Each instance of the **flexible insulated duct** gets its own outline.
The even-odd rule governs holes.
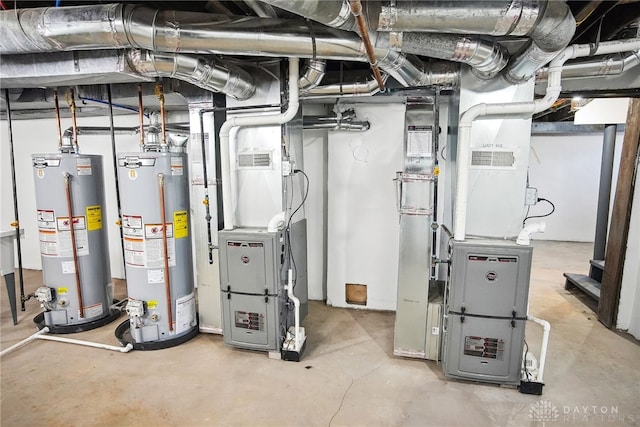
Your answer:
[[[314,28],[312,36],[307,25],[279,19],[222,16],[188,12],[162,11],[131,5],[112,4],[56,8],[40,8],[0,12],[0,54],[134,47],[159,52],[199,53],[252,56],[320,58],[353,61],[368,61],[362,42],[356,34],[327,28]],[[425,86],[428,78],[418,66],[396,51],[377,48],[374,53],[382,68],[404,86]]]

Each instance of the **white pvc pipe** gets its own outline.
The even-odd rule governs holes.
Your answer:
[[[235,221],[232,204],[231,183],[230,148],[231,144],[230,139],[230,132],[232,128],[237,127],[262,126],[275,125],[287,123],[294,118],[298,111],[299,105],[299,90],[298,86],[299,72],[299,62],[298,58],[289,58],[289,79],[288,83],[289,103],[286,111],[278,115],[244,116],[240,117],[236,116],[231,117],[225,121],[220,130],[220,150],[221,164],[223,207],[224,211],[224,230],[230,230],[234,228]]]
[[[273,233],[277,232],[280,227],[283,226],[286,220],[286,213],[283,211],[273,216],[269,223],[267,227],[267,231]]]
[[[38,331],[30,336],[0,352],[0,358],[5,355],[10,353],[39,338],[40,336],[49,332],[49,327],[44,327],[43,329]]]
[[[544,232],[546,228],[546,224],[547,223],[543,222],[536,223],[530,224],[524,227],[521,231],[517,237],[516,242],[517,245],[529,245],[530,243],[531,237],[535,234],[540,232]]]
[[[539,365],[537,378],[537,382],[543,383],[544,366],[545,366],[547,352],[548,342],[551,326],[549,322],[545,320],[537,318],[531,315],[527,315],[527,319],[544,327],[540,356]]]
[[[127,353],[133,349],[133,345],[129,343],[124,347],[119,346],[115,346],[87,341],[67,338],[57,336],[45,335],[44,334],[36,337],[38,339],[67,343],[80,345],[124,353]]]
[[[288,269],[287,293],[288,297],[294,302],[294,311],[295,343],[295,350],[300,352],[300,345],[301,347],[300,338],[300,301],[293,293],[293,273],[292,269]]]
[[[25,345],[37,339],[82,345],[95,348],[99,348],[123,353],[127,353],[133,349],[133,345],[129,343],[124,347],[110,345],[86,341],[60,337],[56,336],[46,335],[49,331],[49,327],[44,327],[43,329],[35,333],[23,340],[0,352],[0,357],[12,352]]]
[[[593,45],[573,45],[566,48],[552,60],[549,66],[549,70],[546,93],[544,98],[528,102],[505,103],[495,104],[478,104],[471,107],[461,115],[459,125],[459,132],[457,152],[457,167],[454,224],[454,240],[459,241],[465,240],[466,232],[466,219],[468,198],[471,130],[473,122],[478,118],[530,118],[533,114],[549,109],[558,98],[561,92],[561,74],[563,65],[567,60],[580,57],[600,55],[630,51],[640,50],[640,38],[601,42],[595,52],[591,51]]]

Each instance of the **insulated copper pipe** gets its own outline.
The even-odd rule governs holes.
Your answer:
[[[71,181],[69,172],[64,174],[65,180],[66,198],[68,211],[70,231],[72,250],[74,265],[77,294],[79,303],[79,317],[84,319],[84,313],[82,293],[77,252],[76,240],[74,226],[73,212],[71,192]]]
[[[58,144],[60,148],[62,145],[62,136],[61,121],[59,107],[58,94],[57,90],[53,90],[54,99],[55,117],[56,117],[58,132]]]
[[[158,175],[160,206],[162,221],[162,232],[164,256],[165,284],[166,299],[168,311],[169,330],[173,332],[173,321],[171,291],[171,287],[168,252],[167,230],[165,204],[164,174],[160,173]]]
[[[359,32],[365,47],[366,52],[373,72],[379,88],[382,93],[385,89],[385,85],[380,71],[378,65],[374,50],[370,38],[367,24],[362,14],[362,5],[360,0],[349,0],[351,12],[355,18],[357,23]]]
[[[71,110],[72,115],[73,133],[73,144],[77,152],[78,146],[78,134],[77,127],[76,106],[74,94],[74,90],[72,87],[69,92],[69,98],[68,102]]]
[[[163,85],[159,82],[156,86],[156,94],[158,98],[160,103],[161,121],[162,143],[163,147],[167,145],[166,140],[166,120],[165,103],[165,99],[163,91]]]
[[[140,146],[143,147],[145,143],[144,140],[144,113],[143,106],[142,89],[142,85],[139,84],[137,90],[138,88],[138,108],[140,127]]]

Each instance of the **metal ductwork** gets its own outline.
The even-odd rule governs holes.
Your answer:
[[[356,82],[344,84],[340,83],[320,86],[314,88],[306,92],[304,98],[307,99],[333,97],[347,97],[370,96],[377,94],[380,90],[379,86],[375,78],[372,74],[369,78],[362,82]],[[388,76],[386,75],[381,76],[386,83]]]
[[[367,121],[358,121],[354,109],[350,109],[332,116],[303,116],[303,128],[306,130],[322,130],[345,131],[367,131],[370,127],[370,123]]]
[[[348,1],[338,0],[311,1],[307,0],[262,0],[262,2],[315,21],[331,27],[348,31],[357,31],[357,26],[354,17],[351,13]]]
[[[378,31],[411,32],[426,32],[464,34],[482,34],[496,36],[510,35],[515,36],[523,36],[528,34],[535,25],[538,18],[540,2],[536,0],[515,0],[511,1],[426,1],[422,2],[410,1],[397,1],[394,5],[383,6],[379,16]]]
[[[150,77],[170,77],[185,81],[210,91],[221,92],[240,100],[249,99],[255,92],[255,85],[253,79],[249,73],[233,65],[222,65],[208,59],[175,53],[162,53],[132,49],[126,52],[125,57],[131,69],[143,76]]]
[[[419,55],[468,64],[477,71],[477,75],[482,78],[492,78],[506,66],[508,59],[507,51],[496,42],[482,39],[473,36],[463,37],[443,34],[431,35],[407,32],[407,33],[377,34],[376,47],[390,47],[403,53]],[[345,20],[344,10],[349,11],[348,1],[338,0],[294,1],[280,0],[265,0],[266,3],[335,28],[357,31],[357,27],[352,20]],[[371,21],[377,20],[378,15],[382,16],[379,2],[365,2],[366,8],[364,15]]]
[[[531,45],[522,53],[517,56],[508,66],[504,77],[512,83],[518,84],[527,81],[535,75],[536,71],[550,61],[569,45],[575,32],[576,24],[570,9],[564,2],[554,1],[548,1],[543,13],[538,22],[529,35],[532,40]]]
[[[308,99],[322,98],[349,97],[372,96],[380,92],[379,86],[374,76],[372,75],[362,82],[340,83],[318,86],[306,92],[303,98]],[[460,74],[458,64],[443,62],[441,63],[426,63],[424,73],[423,86],[445,86],[452,87],[459,85],[459,78]],[[388,75],[383,75],[383,80],[386,82]]]
[[[410,32],[389,35],[390,46],[397,49],[404,53],[420,55],[463,63],[470,65],[480,78],[491,78],[498,74],[508,63],[508,51],[495,41],[484,39],[479,36],[461,36],[449,34],[435,34]]]
[[[566,64],[563,68],[562,79],[584,77],[602,76],[619,75],[637,66],[640,62],[640,51],[630,52],[627,56],[621,56],[614,58],[609,57],[595,61]],[[544,81],[547,80],[549,71],[548,66],[538,70],[536,74],[536,80]]]
[[[0,63],[0,81],[3,87],[36,87],[46,85],[62,86],[67,85],[93,84],[97,81],[104,83],[119,83],[129,81],[151,81],[156,77],[171,77],[188,82],[206,90],[224,93],[234,98],[242,100],[251,97],[255,91],[254,79],[245,71],[232,65],[223,65],[208,59],[174,53],[165,54],[133,49],[119,51],[111,50],[49,53],[39,54],[2,55]]]
[[[512,83],[521,83],[531,78],[539,68],[547,63],[569,44],[575,31],[575,21],[568,6],[564,2],[558,1],[511,0],[513,1],[488,1],[484,2],[450,1],[419,2],[399,1],[393,6],[383,6],[380,14],[378,31],[452,33],[467,33],[497,36],[529,36],[532,41],[526,50],[513,59],[507,68],[505,76]],[[394,36],[405,39],[409,38],[408,33]]]
[[[320,84],[325,75],[326,69],[326,60],[308,60],[305,69],[304,74],[300,77],[299,82],[300,93],[303,94],[316,87]]]
[[[352,61],[368,61],[362,42],[356,34],[327,28],[315,28],[313,37],[307,25],[279,19],[234,17],[175,11],[161,11],[130,5],[111,4],[58,8],[40,8],[0,12],[0,54],[48,52],[52,51],[121,48],[131,47],[161,52],[171,52],[255,56],[316,58]],[[420,67],[396,51],[377,48],[375,53],[381,68],[405,86],[425,86],[429,79]]]

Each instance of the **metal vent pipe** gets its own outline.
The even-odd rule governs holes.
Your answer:
[[[222,92],[234,98],[241,100],[250,98],[255,92],[256,88],[253,79],[249,73],[231,64],[221,65],[210,59],[174,53],[163,53],[131,49],[126,52],[125,57],[130,68],[142,76],[151,77],[171,77],[186,81],[209,91]]]
[[[320,84],[325,75],[326,69],[326,60],[312,60],[307,61],[306,67],[303,75],[299,79],[298,85],[300,90],[300,93],[303,94],[316,87]]]
[[[567,64],[563,68],[563,79],[581,77],[619,75],[637,66],[640,62],[640,51],[630,53],[626,56],[621,56],[616,59],[610,57],[594,61]],[[548,79],[549,67],[545,67],[538,70],[536,74],[536,80],[544,81]]]
[[[154,51],[252,56],[291,57],[315,58],[355,61],[368,61],[362,42],[356,34],[327,28],[314,28],[314,38],[310,34],[308,26],[279,19],[222,16],[188,12],[160,11],[133,5],[112,4],[56,8],[37,8],[24,10],[0,12],[0,54],[135,47]],[[405,86],[423,86],[428,78],[417,65],[396,51],[377,48],[375,54],[381,68]]]

